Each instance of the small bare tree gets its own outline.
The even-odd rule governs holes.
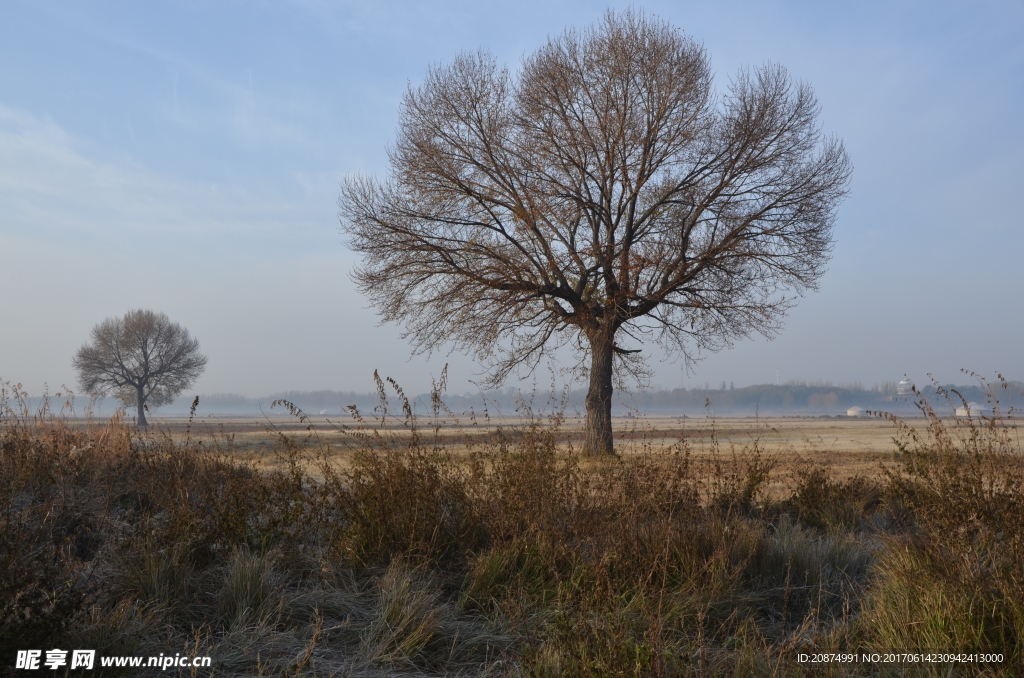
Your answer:
[[[389,149],[390,173],[387,182],[359,176],[343,181],[339,199],[341,225],[352,249],[365,255],[353,278],[387,321],[402,321],[415,351],[432,351],[447,343],[489,362],[491,383],[498,384],[518,365],[535,366],[542,355],[567,342],[590,359],[585,449],[590,453],[612,453],[611,409],[614,373],[644,373],[638,350],[617,342],[651,340],[691,361],[701,351],[719,349],[755,331],[771,337],[798,293],[814,288],[829,258],[836,210],[846,192],[851,169],[841,141],[821,134],[818,105],[809,85],[794,83],[783,68],[771,65],[740,72],[723,95],[715,94],[705,49],[670,26],[635,12],[608,13],[600,25],[551,39],[513,75],[484,53],[461,55],[450,66],[431,68],[422,86],[408,88],[401,107],[397,142]]]
[[[123,318],[109,318],[94,327],[91,333],[91,342],[82,346],[73,358],[73,365],[78,372],[80,385],[85,392],[99,394],[111,392],[126,407],[137,407],[137,425],[148,425],[145,414],[147,405],[156,406],[169,403],[185,389],[190,387],[206,367],[207,358],[199,352],[199,344],[183,327],[170,321],[165,314],[140,309],[127,312]]]

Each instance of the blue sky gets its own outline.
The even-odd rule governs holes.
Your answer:
[[[7,2],[0,23],[0,287],[4,300],[0,336],[0,378],[22,383],[33,393],[76,381],[69,360],[95,323],[138,306],[163,311],[198,337],[211,360],[195,391],[258,395],[289,389],[371,390],[373,368],[419,392],[450,361],[453,391],[467,390],[476,367],[462,355],[411,358],[397,326],[381,326],[347,278],[355,259],[337,231],[337,182],[349,172],[383,173],[401,94],[433,64],[449,61],[460,51],[485,48],[512,67],[550,35],[595,22],[610,5],[587,2],[307,2]],[[903,378],[967,382],[960,368],[1024,379],[1024,189],[1024,4],[1017,2],[744,2],[636,3],[681,28],[708,48],[720,87],[742,66],[776,61],[816,88],[826,129],[844,139],[854,167],[851,196],[840,209],[833,260],[820,286],[794,309],[774,341],[753,338],[699,362],[684,382],[743,385],[790,379],[874,382]],[[653,383],[669,389],[684,383],[680,364],[652,353]]]

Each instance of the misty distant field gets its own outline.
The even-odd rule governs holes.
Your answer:
[[[617,452],[624,456],[684,449],[696,458],[718,457],[745,459],[757,450],[783,469],[809,462],[828,465],[839,477],[879,474],[883,464],[893,458],[893,423],[878,417],[726,417],[708,418],[652,417],[615,417],[614,426]],[[241,462],[256,462],[259,467],[274,468],[282,464],[280,439],[283,434],[296,444],[307,458],[326,453],[341,466],[358,444],[359,424],[345,417],[312,417],[306,423],[289,416],[273,416],[258,420],[252,417],[210,417],[189,422],[185,417],[156,417],[148,437],[156,439],[169,437],[179,443],[189,434],[194,439],[223,443],[230,440],[232,456]],[[424,421],[417,430],[426,440],[454,451],[467,452],[475,443],[481,443],[500,431],[512,437],[525,423],[520,419],[484,420],[461,416],[441,418],[437,426]],[[558,424],[560,449],[579,452],[584,420],[573,416]],[[410,428],[397,421],[382,428],[371,419],[365,422],[363,433],[375,428],[404,438],[410,436]],[[925,419],[908,419],[923,428]]]

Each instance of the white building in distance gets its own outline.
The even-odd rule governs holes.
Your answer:
[[[956,409],[956,416],[961,417],[967,417],[976,418],[984,416],[990,413],[989,409],[975,402],[969,402],[966,406],[962,406]]]

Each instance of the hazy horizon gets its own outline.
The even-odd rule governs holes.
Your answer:
[[[473,391],[474,362],[460,355],[411,358],[399,326],[382,326],[347,277],[357,258],[343,246],[336,219],[338,180],[350,173],[383,174],[405,86],[421,81],[429,65],[448,62],[462,50],[488,49],[513,69],[549,35],[595,23],[606,9],[635,6],[677,25],[708,49],[720,91],[743,65],[777,62],[814,87],[821,104],[824,130],[843,139],[854,166],[851,195],[839,210],[833,259],[819,289],[800,300],[774,342],[755,337],[705,359],[689,374],[658,351],[651,353],[652,389],[734,382],[737,387],[794,380],[875,383],[911,378],[914,382],[971,383],[962,367],[989,377],[1024,378],[1022,295],[1024,130],[1019,123],[1024,87],[1024,4],[1008,2],[975,3],[869,2],[847,7],[808,2],[517,3],[504,5],[446,2],[423,4],[301,1],[218,6],[179,2],[62,5],[10,2],[0,29],[0,55],[11,67],[0,71],[0,289],[5,299],[0,346],[0,379],[21,383],[32,395],[77,386],[70,359],[98,322],[137,307],[164,312],[198,338],[210,362],[193,393],[237,393],[251,398],[289,390],[373,391],[373,369],[422,394],[449,362],[449,392]],[[532,382],[546,389],[552,377],[543,367]]]
[[[905,419],[923,416],[922,401],[941,417],[951,416],[967,403],[978,403],[981,417],[997,411],[1002,416],[1020,417],[1020,407],[1024,399],[1024,382],[1016,381],[1005,384],[944,384],[941,391],[934,384],[920,385],[918,395],[901,393],[900,384],[894,382],[873,385],[817,383],[764,384],[737,388],[733,384],[707,385],[691,389],[617,391],[611,407],[615,416],[664,417],[864,416],[885,412]],[[167,405],[149,408],[147,418],[153,422],[186,418],[281,418],[299,422],[292,406],[311,418],[325,417],[333,424],[345,423],[354,417],[353,406],[363,417],[376,418],[382,413],[378,392],[292,391],[249,397],[231,393],[203,394],[185,393]],[[450,423],[469,424],[474,421],[503,421],[531,416],[543,418],[554,412],[571,419],[585,416],[585,388],[557,391],[523,391],[510,387],[492,391],[441,394],[447,409],[439,413]],[[123,408],[130,419],[136,415],[133,406],[125,409],[115,398],[70,398],[59,390],[48,397],[31,396],[24,400],[9,398],[8,403],[17,414],[23,405],[30,415],[49,411],[71,417],[108,418]],[[434,406],[432,393],[405,393],[416,418],[431,417]],[[386,385],[386,406],[391,417],[404,419],[404,404],[392,386]],[[850,415],[850,407],[861,408]]]

